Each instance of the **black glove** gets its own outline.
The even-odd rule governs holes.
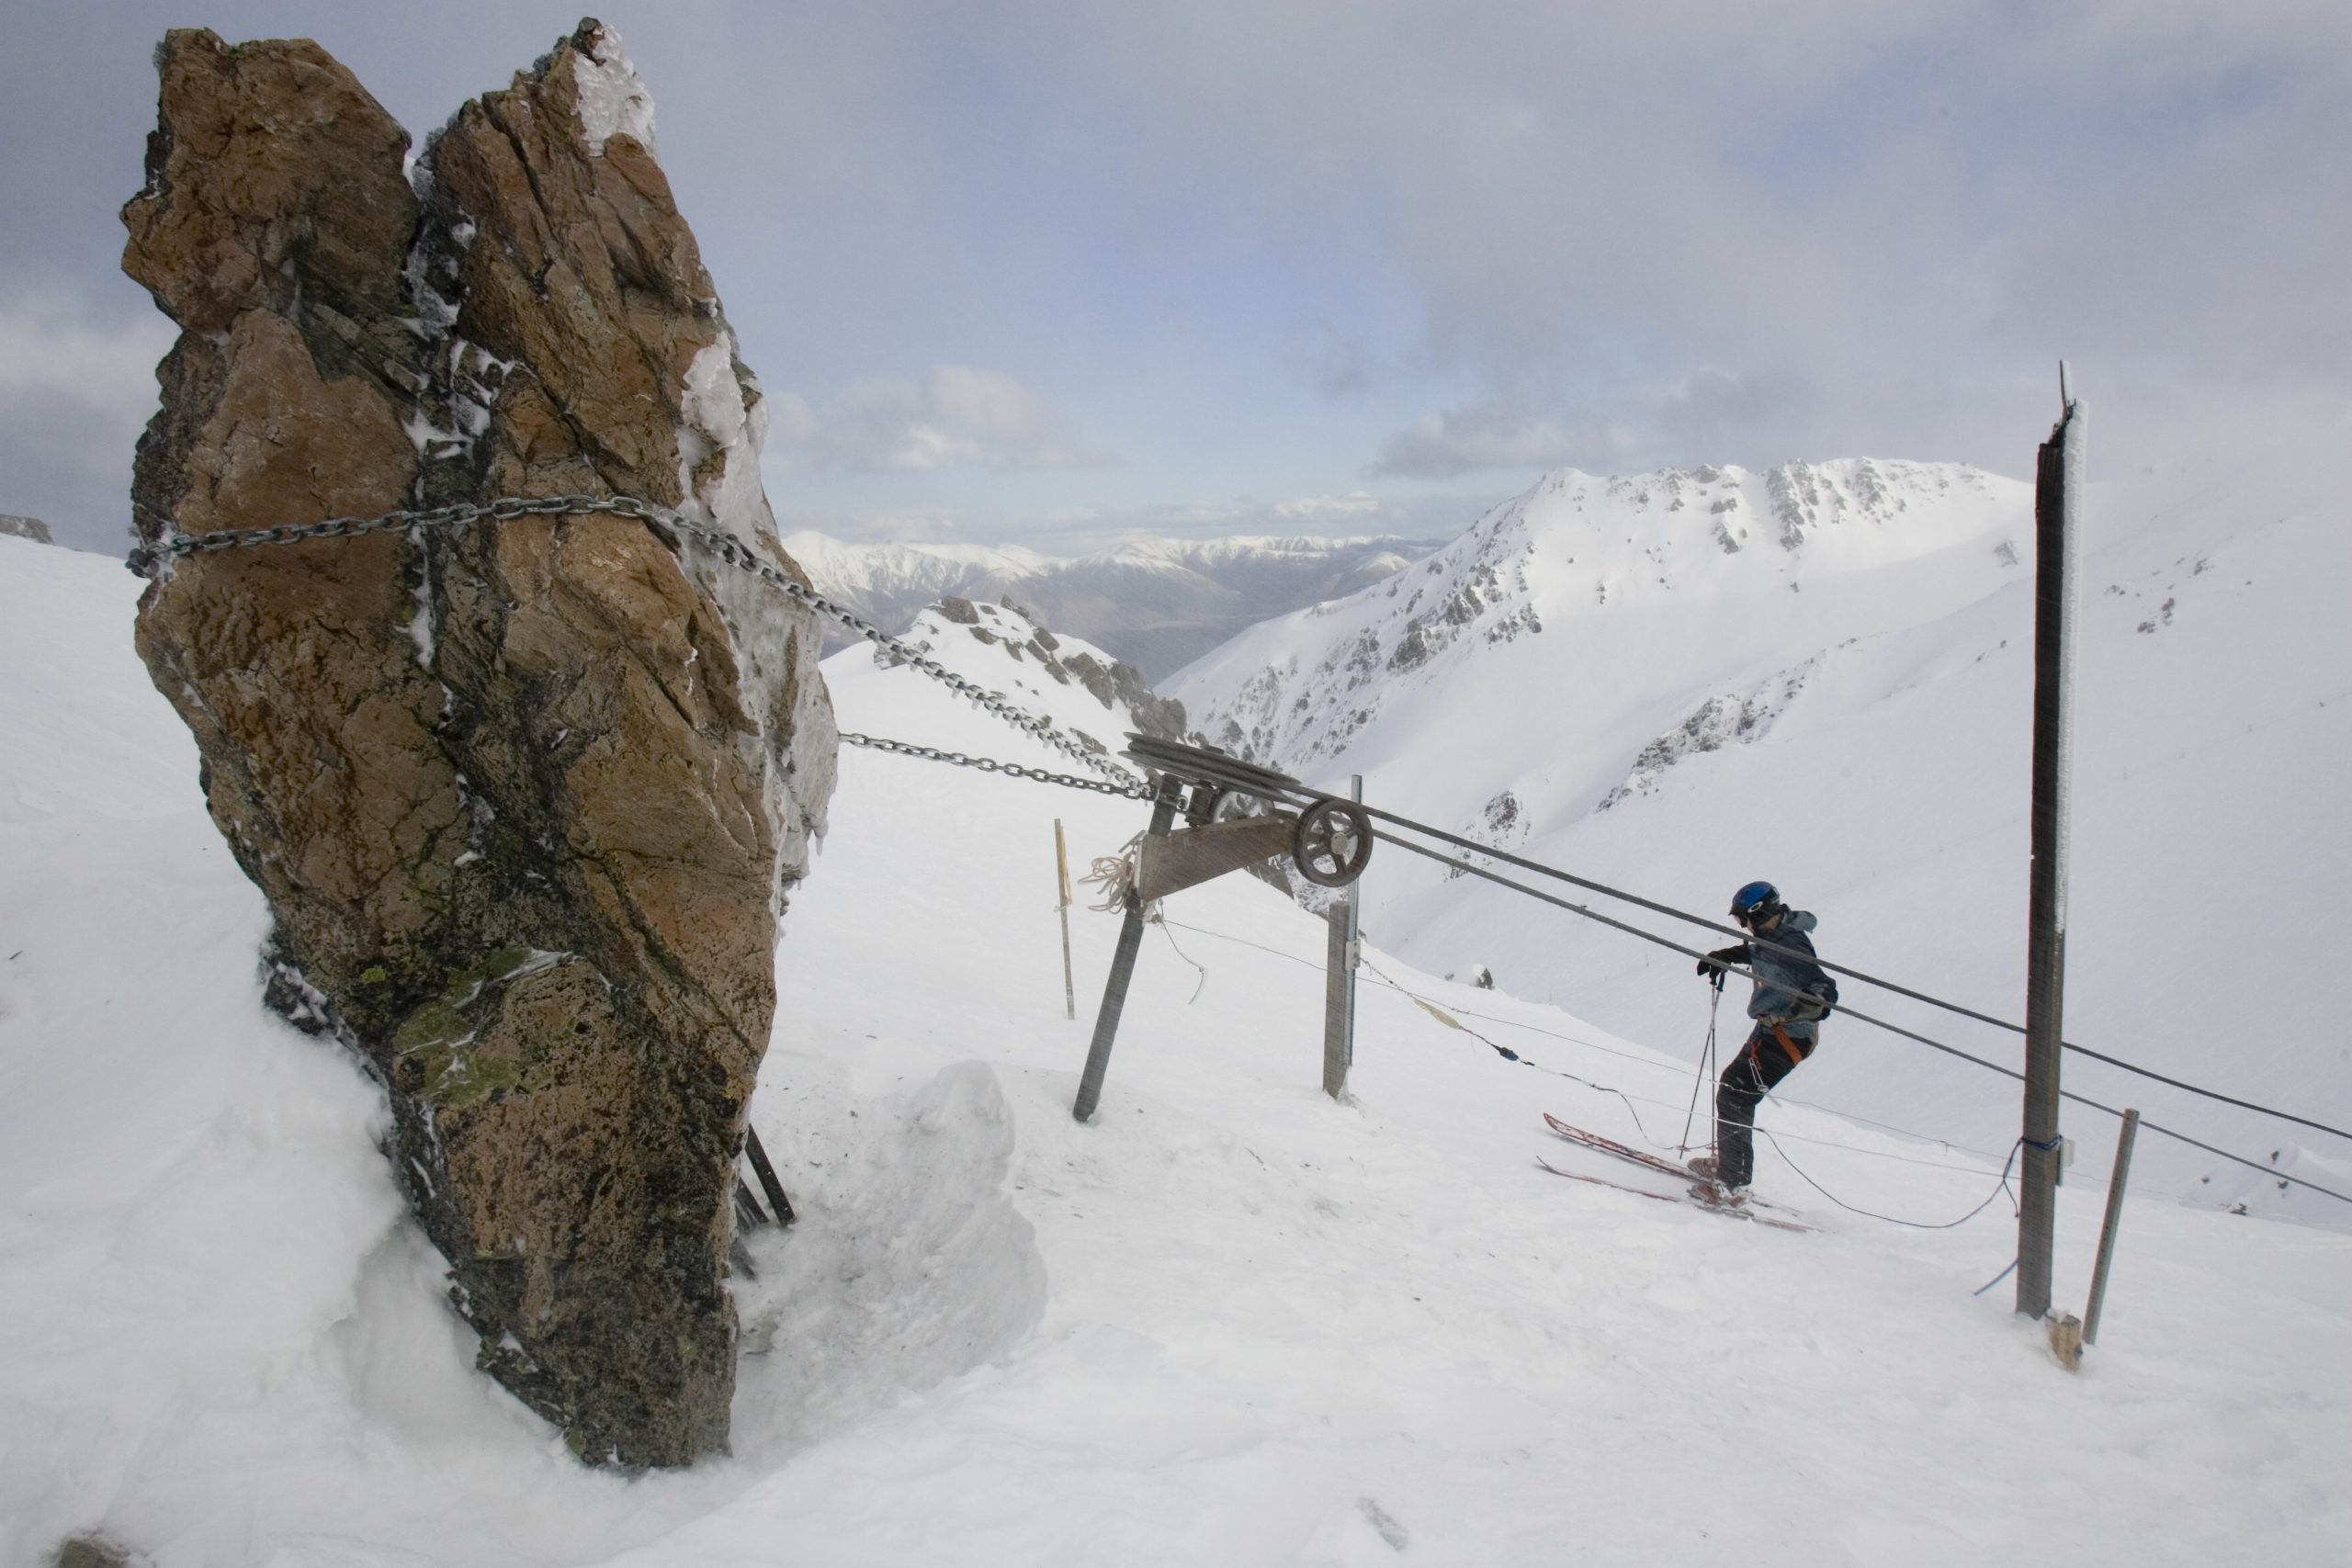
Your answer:
[[[1698,961],[1695,972],[1702,977],[1721,974],[1727,964],[1745,964],[1750,961],[1751,953],[1747,944],[1742,943],[1713,951]]]

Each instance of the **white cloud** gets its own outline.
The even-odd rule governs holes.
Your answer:
[[[910,473],[957,467],[1006,470],[1067,469],[1114,466],[1117,457],[1080,439],[1043,397],[1004,372],[943,364],[919,381],[881,378],[857,378],[820,406],[789,393],[771,398],[769,448],[791,467],[876,473]]]
[[[61,542],[85,547],[113,548],[128,536],[128,496],[133,451],[141,430],[158,404],[153,367],[174,341],[174,328],[151,310],[110,318],[59,295],[22,293],[0,300],[0,511],[39,516],[51,525]]]
[[[76,302],[55,295],[21,295],[0,302],[0,398],[62,400],[117,422],[142,422],[157,404],[154,367],[174,341],[174,328],[153,311],[120,319],[96,319]]]
[[[2220,10],[2182,0],[2117,0],[1996,13],[1970,0],[1889,7],[1816,0],[1764,7],[1682,0],[1645,6],[1457,6],[1424,15],[1396,0],[1304,0],[1283,8],[1204,0],[1130,14],[1097,30],[1077,72],[1148,127],[1171,188],[1216,168],[1308,236],[1339,228],[1354,244],[1326,262],[1345,283],[1358,257],[1413,299],[1414,320],[1385,331],[1342,314],[1298,374],[1328,395],[1364,389],[1368,343],[1398,345],[1383,392],[1417,377],[1433,412],[1380,444],[1374,472],[1436,477],[1495,468],[1887,453],[2007,464],[2030,461],[2059,356],[2104,373],[2110,404],[2204,400],[2214,428],[2230,421],[2218,389],[2288,381],[2318,394],[2352,390],[2352,292],[2339,281],[2352,231],[2340,152],[2352,130],[2352,6],[2270,0]],[[1734,367],[1727,383],[1704,388],[1708,365]]]
[[[1373,471],[1383,475],[1442,479],[1480,470],[1542,469],[1606,460],[1606,455],[1627,446],[1623,433],[1589,419],[1572,419],[1540,413],[1510,398],[1494,397],[1452,410],[1425,414],[1406,429],[1383,440]]]
[[[1358,491],[1347,493],[1304,496],[1277,502],[1272,506],[1273,516],[1284,520],[1308,519],[1372,514],[1382,511],[1383,502],[1365,491]]]
[[[1502,496],[1476,493],[1425,493],[1380,497],[1356,492],[1265,501],[1245,495],[1219,500],[1010,510],[946,507],[826,510],[781,506],[777,521],[780,532],[811,531],[846,541],[980,544],[1021,547],[1056,557],[1090,553],[1136,542],[1170,539],[1194,540],[1240,536],[1283,536],[1301,533],[1301,523],[1321,521],[1314,532],[1334,537],[1392,536],[1421,540],[1450,539]]]

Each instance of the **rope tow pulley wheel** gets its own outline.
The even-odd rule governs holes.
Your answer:
[[[1299,816],[1291,835],[1294,863],[1309,881],[1327,887],[1341,887],[1356,882],[1366,867],[1374,843],[1372,822],[1360,804],[1329,796],[1306,807]]]

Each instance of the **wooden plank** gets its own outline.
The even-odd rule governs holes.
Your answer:
[[[1241,867],[1289,852],[1294,818],[1284,815],[1245,818],[1148,838],[1138,850],[1136,885],[1138,895],[1147,903]]]

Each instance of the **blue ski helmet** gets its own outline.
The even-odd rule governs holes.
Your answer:
[[[1758,880],[1745,885],[1733,896],[1729,912],[1735,920],[1744,925],[1766,915],[1781,905],[1781,900],[1776,886],[1770,882]]]

